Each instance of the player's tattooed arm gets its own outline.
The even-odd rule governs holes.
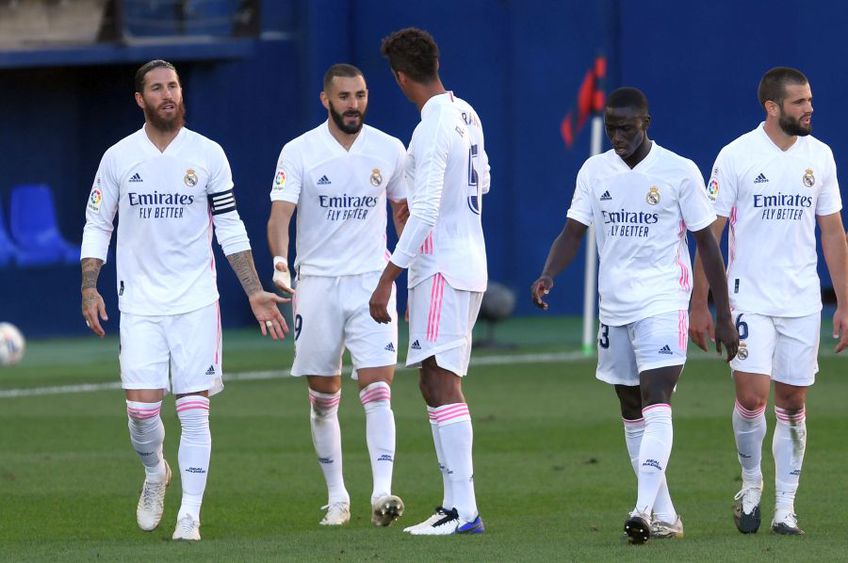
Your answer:
[[[97,281],[103,264],[103,260],[97,258],[87,257],[81,259],[82,280],[81,284],[82,302],[81,312],[87,326],[96,334],[102,338],[105,334],[100,321],[108,321],[104,300],[97,290]]]
[[[103,261],[97,258],[88,257],[81,260],[82,279],[81,288],[83,290],[92,288],[96,288],[99,274],[103,264]]]
[[[269,334],[274,340],[283,339],[288,331],[287,324],[278,307],[279,304],[290,302],[290,299],[281,297],[275,294],[264,291],[255,268],[251,249],[231,254],[226,257],[241,283],[248,297],[249,303],[263,335]]]
[[[263,290],[262,286],[255,268],[251,250],[246,250],[228,255],[227,258],[231,266],[239,280],[246,294],[250,296]]]

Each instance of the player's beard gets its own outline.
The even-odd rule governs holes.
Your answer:
[[[351,135],[359,133],[364,123],[365,111],[349,111],[342,114],[336,111],[332,103],[333,102],[328,102],[329,106],[329,112],[334,122],[341,131]],[[356,115],[359,119],[354,125],[349,125],[344,122],[345,116],[351,117]]]
[[[793,118],[786,115],[781,108],[781,113],[778,124],[784,133],[790,136],[806,136],[811,134],[812,130],[812,122],[808,127],[801,124],[800,118]]]
[[[173,117],[169,119],[164,118],[159,115],[157,108],[153,108],[146,105],[144,111],[146,120],[151,126],[160,131],[165,132],[172,132],[180,129],[185,123],[185,116],[186,112],[185,108],[184,101],[180,100],[179,104],[177,104],[175,113]]]

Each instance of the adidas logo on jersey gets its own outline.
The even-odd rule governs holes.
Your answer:
[[[139,173],[135,173],[129,180],[130,183],[139,183],[143,182],[143,181]]]
[[[328,185],[332,183],[326,175],[322,175],[322,176],[317,182],[318,185]]]
[[[606,191],[600,196],[600,200],[603,201],[607,201],[612,200],[612,198],[609,192],[610,191]]]
[[[756,178],[754,181],[755,184],[765,183],[769,182],[769,181],[762,172]]]
[[[420,350],[421,348],[421,347],[418,340],[416,339],[412,344],[410,347],[411,349],[416,350]]]
[[[384,349],[387,351],[395,352],[395,348],[393,344],[393,343],[390,342],[390,343],[386,345]]]
[[[664,345],[659,351],[659,354],[665,354],[669,355],[673,354],[673,353],[668,345]]]
[[[212,365],[211,364],[209,368],[205,373],[205,375],[209,376],[217,374],[214,366]]]

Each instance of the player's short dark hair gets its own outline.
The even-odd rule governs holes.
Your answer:
[[[383,39],[380,48],[381,53],[388,61],[393,71],[402,72],[416,82],[427,84],[433,82],[438,76],[438,69],[439,49],[433,37],[426,31],[413,27],[397,30]]]
[[[141,66],[136,72],[134,82],[135,92],[139,93],[143,93],[145,82],[145,78],[147,73],[157,68],[164,68],[172,70],[177,74],[177,79],[179,83],[179,76],[173,64],[167,61],[160,59],[156,59],[148,62]]]
[[[342,63],[338,63],[329,67],[323,78],[323,87],[324,91],[328,90],[334,77],[340,77],[353,78],[359,76],[364,76],[361,70],[353,65]]]
[[[622,87],[615,90],[608,96],[605,107],[610,108],[632,108],[640,111],[645,114],[649,114],[649,107],[647,98],[641,90],[633,87]]]
[[[758,97],[760,102],[763,107],[766,101],[772,101],[781,106],[785,96],[786,90],[786,86],[790,84],[797,85],[803,85],[808,84],[808,79],[801,71],[790,67],[776,67],[767,71],[763,76],[758,87]]]

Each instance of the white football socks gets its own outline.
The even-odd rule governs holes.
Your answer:
[[[805,452],[807,435],[805,420],[805,408],[793,412],[779,407],[774,407],[777,421],[774,434],[772,447],[775,464],[775,477],[776,497],[775,510],[776,516],[794,512],[794,501],[798,486]]]
[[[632,467],[638,479],[638,472],[639,452],[644,431],[645,425],[645,419],[641,418],[636,420],[623,419],[626,444]],[[665,522],[675,522],[677,517],[677,513],[671,498],[669,490],[666,482],[665,475],[657,493],[656,499],[654,503],[653,510],[658,520]]]
[[[673,441],[672,412],[670,404],[660,403],[645,407],[642,411],[645,422],[645,426],[639,453],[638,490],[636,506],[636,510],[642,513],[651,514],[661,485],[665,478],[665,472],[670,455]]]
[[[439,468],[443,481],[443,497],[441,507],[448,509],[453,508],[453,495],[449,473],[445,458],[440,436],[438,422],[435,417],[436,408],[427,406],[429,420]]]
[[[391,390],[389,384],[383,381],[378,381],[368,385],[360,391],[359,396],[365,412],[366,422],[366,440],[371,462],[373,485],[371,500],[372,504],[383,496],[391,494],[392,479],[396,442],[396,433],[394,416],[391,407]]]
[[[453,403],[434,408],[432,414],[438,425],[438,431],[452,492],[454,507],[457,511],[460,518],[466,521],[473,521],[478,515],[473,478],[473,463],[472,456],[473,434],[470,414],[466,403]]]
[[[128,427],[131,443],[145,468],[147,476],[153,482],[164,480],[166,475],[163,454],[163,444],[165,436],[165,430],[160,416],[161,402],[149,403],[136,402],[127,400]]]
[[[328,489],[328,504],[339,502],[350,503],[350,498],[344,484],[342,462],[341,432],[338,417],[338,409],[340,401],[341,391],[332,394],[322,393],[309,389],[309,398],[311,405],[310,421],[314,446]]]
[[[755,410],[748,410],[736,400],[732,416],[732,423],[735,439],[738,459],[742,469],[743,488],[754,487],[762,489],[763,480],[761,466],[763,441],[767,431],[767,424],[765,416],[765,405]]]
[[[182,429],[178,455],[182,489],[182,501],[178,516],[178,520],[189,514],[197,521],[200,521],[200,510],[207,481],[212,445],[209,423],[209,413],[210,403],[209,398],[201,395],[187,395],[176,400],[176,410]]]

